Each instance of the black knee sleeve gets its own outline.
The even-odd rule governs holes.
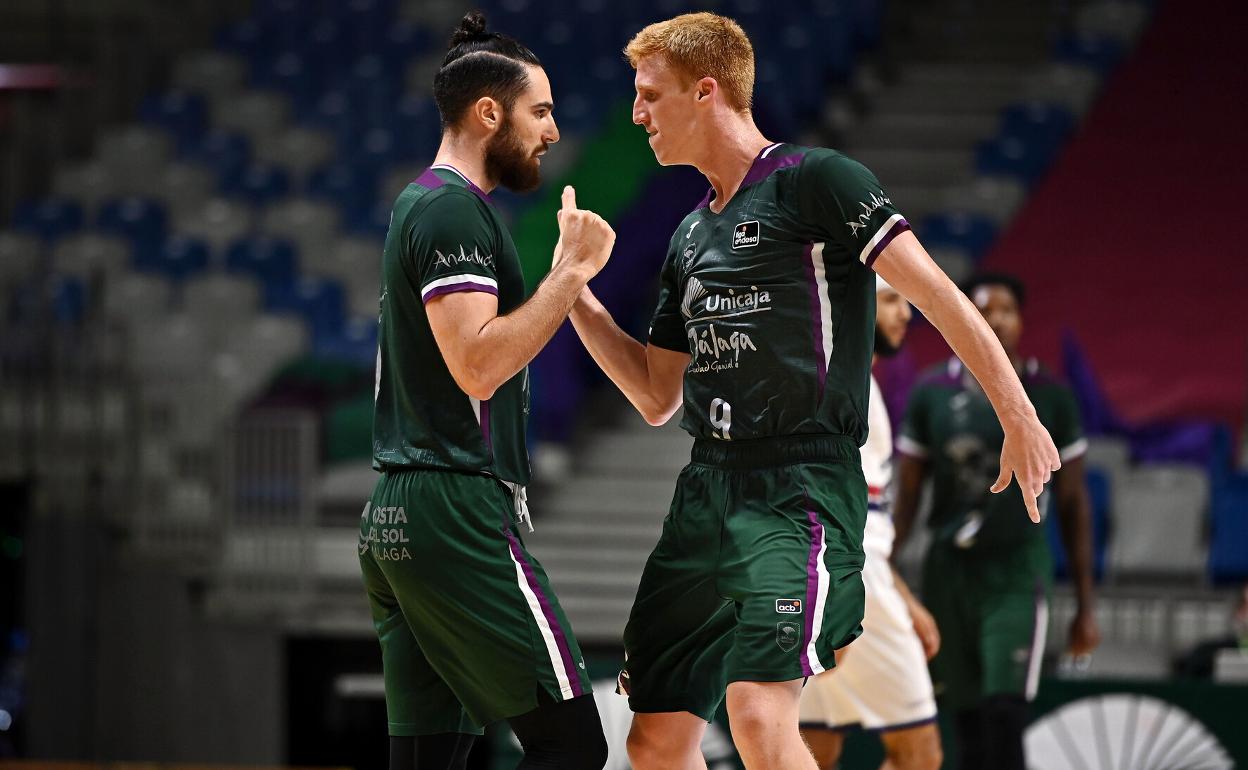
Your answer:
[[[607,760],[607,747],[600,720],[592,695],[586,695],[566,701],[554,702],[542,697],[538,708],[525,714],[508,720],[526,754],[516,770],[602,770]]]
[[[475,736],[461,733],[442,733],[417,737],[401,737],[391,736],[389,770],[464,770]]]
[[[1026,770],[1023,744],[1025,731],[1029,720],[1029,707],[1023,695],[1001,695],[988,696],[984,701],[982,707],[987,767],[1003,770]]]
[[[989,767],[986,757],[984,713],[981,706],[957,712],[955,716],[955,727],[959,758],[958,770],[983,770]]]

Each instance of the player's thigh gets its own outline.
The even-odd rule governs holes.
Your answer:
[[[1024,695],[1029,700],[1035,695],[1047,631],[1047,599],[1043,584],[1038,582],[1030,587],[1020,585],[1017,591],[994,593],[986,596],[982,609],[981,650],[983,674],[983,695],[1006,694]]]
[[[980,701],[982,689],[980,608],[982,592],[968,580],[960,563],[935,546],[928,554],[924,567],[923,602],[935,620],[941,635],[940,649],[929,663],[931,679],[942,708],[954,712],[975,706]]]
[[[780,681],[812,676],[835,666],[835,652],[859,636],[864,609],[862,530],[865,519],[866,493],[860,466],[846,462],[786,466],[740,474],[740,486],[725,524],[726,534],[719,586],[736,602],[737,628],[729,670],[731,681]]]
[[[438,675],[447,682],[473,719],[481,724],[534,710],[539,689],[555,700],[566,700],[590,692],[579,647],[540,564],[530,555],[512,524],[512,499],[503,487],[492,479],[462,474],[412,473],[374,499],[374,528],[370,548],[421,648]]]
[[[482,730],[470,720],[463,706],[445,681],[439,676],[423,653],[380,569],[366,548],[360,554],[360,561],[374,627],[381,647],[388,731],[391,736],[412,736],[454,732],[480,734]]]
[[[641,769],[658,766],[681,766],[683,760],[684,764],[691,767],[705,767],[705,763],[697,764],[701,759],[700,747],[708,722],[698,715],[683,711],[674,712],[634,713],[627,741],[628,755],[634,766]]]
[[[682,472],[660,539],[646,563],[624,634],[627,668],[622,676],[634,711],[654,713],[689,712],[709,721],[722,701],[726,684],[724,661],[731,643],[734,620],[732,605],[717,592],[716,582],[724,486],[717,471],[692,465]]]

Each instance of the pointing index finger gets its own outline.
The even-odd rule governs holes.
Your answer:
[[[575,189],[570,185],[564,187],[562,195],[562,206],[564,210],[571,210],[576,209]]]

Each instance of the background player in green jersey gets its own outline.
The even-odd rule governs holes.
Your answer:
[[[600,769],[606,761],[606,746],[578,645],[541,567],[523,545],[519,524],[527,520],[524,486],[530,476],[524,436],[528,404],[527,365],[563,321],[580,291],[607,261],[615,235],[599,216],[576,208],[572,188],[565,189],[556,265],[528,300],[513,242],[487,195],[498,184],[521,192],[538,186],[541,153],[559,138],[548,79],[534,54],[511,38],[487,32],[481,14],[469,14],[454,35],[433,87],[444,129],[435,163],[400,193],[393,210],[383,260],[373,459],[381,476],[361,518],[359,558],[382,653],[393,770],[463,767],[473,734],[490,722],[506,718],[526,751],[520,768]]]
[[[1027,720],[1026,701],[1035,696],[1047,627],[1047,594],[1052,568],[1045,532],[1021,522],[1022,507],[1016,495],[987,495],[984,488],[996,474],[993,459],[1005,438],[983,390],[955,358],[926,376],[912,393],[898,443],[901,455],[895,515],[898,546],[912,527],[922,483],[929,475],[935,483],[930,523],[934,538],[925,562],[923,596],[945,639],[930,668],[943,709],[955,716],[962,769],[1023,770],[1023,735]],[[1062,468],[1054,474],[1053,490],[1079,607],[1070,629],[1068,651],[1075,656],[1089,655],[1100,641],[1092,610],[1092,547],[1088,498],[1084,484],[1083,457],[1086,447],[1073,394],[1034,361],[1019,355],[1024,293],[1021,283],[1008,275],[983,275],[964,287],[1002,344],[1039,415],[1060,450]]]
[[[994,492],[1017,476],[1026,508],[1037,522],[1036,498],[1060,460],[1005,353],[976,309],[933,263],[870,170],[835,151],[770,142],[755,126],[750,110],[754,70],[752,45],[735,21],[702,12],[651,25],[636,35],[625,51],[636,70],[634,114],[660,164],[692,164],[708,178],[712,190],[674,233],[660,279],[660,296],[647,345],[626,335],[587,289],[570,316],[589,353],[649,423],[663,424],[684,403],[683,425],[695,438],[691,464],[682,472],[661,539],[648,560],[624,636],[628,670],[620,676],[635,714],[628,745],[634,768],[705,767],[697,748],[707,720],[726,696],[733,738],[748,768],[814,769],[815,763],[798,732],[798,699],[805,678],[834,666],[834,652],[861,633],[863,542],[867,495],[858,449],[865,439],[875,295],[874,269],[934,322],[987,389],[1007,433]]]

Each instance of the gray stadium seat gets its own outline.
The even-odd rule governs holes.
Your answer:
[[[944,208],[949,211],[959,211],[980,214],[990,217],[999,225],[1008,222],[1028,195],[1026,189],[1018,179],[990,176],[981,176],[968,183],[947,188],[944,193]]]
[[[228,245],[250,231],[252,220],[252,209],[246,205],[223,198],[213,198],[198,206],[193,206],[177,214],[174,221],[174,229],[181,234],[199,238],[207,242],[217,258],[221,257]]]
[[[180,162],[172,162],[155,171],[145,182],[143,194],[166,205],[175,219],[180,215],[201,206],[212,197],[216,184],[216,180],[211,170],[199,164]]]
[[[306,265],[321,264],[331,258],[325,254],[330,249],[338,233],[339,221],[339,210],[332,204],[304,199],[293,199],[270,206],[264,213],[259,228],[264,234],[287,238],[297,244],[300,250],[301,262]]]
[[[1183,465],[1150,465],[1137,468],[1129,473],[1123,485],[1115,489],[1114,526],[1109,555],[1110,572],[1116,577],[1149,576],[1199,577],[1203,572],[1206,560],[1206,519],[1210,487],[1208,475],[1202,468]]]
[[[293,185],[297,188],[305,184],[312,171],[322,165],[331,157],[334,148],[332,140],[323,132],[301,127],[293,127],[286,131],[265,136],[258,142],[255,148],[256,157],[265,162],[286,168],[290,172]]]
[[[407,165],[394,168],[384,175],[378,186],[378,194],[381,200],[389,203],[393,202],[406,187],[423,172],[425,166]],[[432,164],[432,158],[428,161]]]
[[[82,202],[88,217],[92,217],[94,212],[102,201],[117,197],[126,192],[124,180],[117,178],[101,161],[93,160],[78,165],[57,169],[53,178],[53,192],[58,196]]]
[[[246,276],[220,273],[210,273],[190,280],[183,288],[183,311],[211,333],[217,330],[251,323],[260,303],[260,287],[254,279]]]
[[[291,359],[305,352],[309,345],[309,333],[303,321],[295,316],[268,314],[256,316],[251,324],[238,328],[228,344],[228,352],[238,357],[244,369],[261,381],[266,380],[271,373]]]
[[[133,324],[141,324],[147,320],[164,316],[168,312],[171,289],[169,282],[165,279],[156,275],[136,273],[124,273],[105,283],[104,292],[104,308],[107,316]]]
[[[1092,36],[1112,36],[1126,42],[1136,39],[1148,20],[1149,12],[1145,4],[1124,0],[1096,0],[1079,8],[1075,13],[1075,28],[1079,33]]]
[[[1090,105],[1100,88],[1101,80],[1097,72],[1088,67],[1067,63],[1055,63],[1040,71],[1030,78],[1023,95],[1026,100],[1045,102],[1064,106],[1078,115],[1082,115]]]
[[[0,233],[0,287],[5,287],[34,273],[41,263],[42,243],[37,237],[23,233],[6,231]]]
[[[148,178],[169,161],[172,151],[172,141],[166,132],[161,129],[140,125],[127,125],[112,129],[104,133],[97,144],[96,158],[108,172],[118,179],[127,192],[139,192]]]
[[[186,54],[178,58],[174,66],[172,82],[179,88],[202,93],[214,101],[237,91],[242,85],[247,73],[247,65],[241,57],[213,50],[205,50]]]
[[[124,240],[116,237],[90,233],[84,233],[61,239],[54,247],[52,254],[52,267],[55,272],[85,279],[92,279],[98,276],[106,280],[110,280],[124,273],[130,264],[132,247]]]
[[[213,105],[213,121],[217,126],[247,134],[256,144],[268,137],[282,133],[286,128],[290,111],[289,100],[280,93],[257,90],[248,90],[224,96]]]
[[[195,319],[184,313],[171,313],[145,318],[131,327],[130,361],[136,371],[149,380],[174,382],[181,385],[199,376],[206,356],[205,335],[199,319]]]
[[[340,237],[327,253],[330,258],[324,261],[317,271],[342,282],[347,293],[350,310],[353,315],[372,316],[378,312],[378,305],[382,252],[384,244],[380,239],[356,236]]]

